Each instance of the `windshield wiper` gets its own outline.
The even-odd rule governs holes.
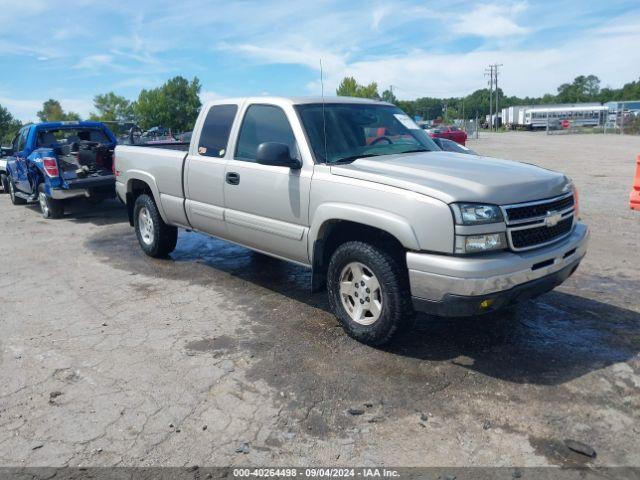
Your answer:
[[[335,164],[350,163],[356,160],[363,158],[367,158],[371,157],[380,156],[379,154],[360,154],[362,155],[357,155],[349,156],[345,157],[333,162],[330,162],[330,164]]]
[[[422,148],[420,149],[415,149],[398,152],[398,154],[412,153],[427,152],[431,152],[432,150]]]

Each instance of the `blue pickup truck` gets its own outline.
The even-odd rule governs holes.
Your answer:
[[[24,126],[18,133],[9,148],[4,148],[6,155],[6,183],[13,205],[38,202],[44,218],[58,218],[64,215],[64,201],[69,198],[86,197],[89,201],[96,202],[115,195],[115,177],[112,170],[114,149],[116,144],[116,139],[112,132],[101,122],[49,122]]]

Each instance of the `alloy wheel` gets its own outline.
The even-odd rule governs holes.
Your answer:
[[[147,245],[152,245],[154,241],[154,228],[153,221],[149,212],[146,207],[142,207],[138,214],[138,227],[140,235],[143,241]]]
[[[382,312],[383,303],[381,286],[375,274],[364,264],[357,262],[351,262],[345,266],[341,273],[340,278],[339,292],[343,306],[353,321],[362,325],[371,325],[379,319]]]

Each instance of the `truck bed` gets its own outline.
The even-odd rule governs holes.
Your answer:
[[[130,170],[134,170],[148,173],[154,178],[158,189],[162,194],[180,198],[184,198],[182,176],[188,145],[176,142],[169,144],[137,145],[118,145],[116,149],[116,170],[125,172]]]

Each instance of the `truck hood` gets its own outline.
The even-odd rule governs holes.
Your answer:
[[[411,154],[389,155],[372,158],[363,158],[346,165],[335,165],[331,167],[332,174],[374,182],[409,190],[436,198],[447,203],[456,202],[480,202],[501,205],[531,201],[553,197],[567,192],[571,181],[563,174],[528,164],[474,155],[438,151]]]

